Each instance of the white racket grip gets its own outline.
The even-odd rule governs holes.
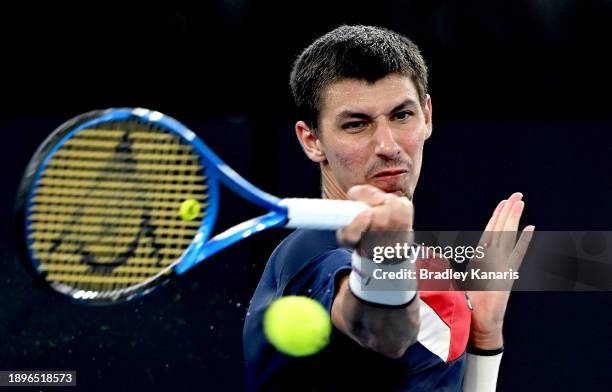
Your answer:
[[[301,198],[286,198],[281,200],[279,204],[287,207],[288,213],[287,212],[288,221],[285,227],[290,228],[298,228],[324,230],[336,230],[347,225],[360,213],[370,208],[367,204],[355,201]]]

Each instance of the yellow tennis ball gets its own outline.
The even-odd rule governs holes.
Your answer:
[[[328,344],[332,328],[331,319],[326,309],[318,302],[310,298],[302,296],[285,296],[274,301],[265,312],[263,320],[263,327],[264,333],[269,342],[279,351],[288,355],[298,357],[311,355],[317,353]]]
[[[179,216],[184,220],[189,221],[193,220],[197,217],[200,212],[201,206],[197,200],[193,199],[185,199],[181,204],[179,211]]]

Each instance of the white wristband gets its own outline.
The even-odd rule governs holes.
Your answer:
[[[470,353],[467,353],[466,365],[464,378],[463,391],[466,392],[495,392],[499,369],[503,353],[500,353],[496,355],[478,355]]]
[[[417,282],[415,276],[410,276],[410,270],[414,273],[415,269],[414,257],[395,264],[380,264],[359,255],[355,250],[352,255],[352,270],[349,277],[349,287],[352,293],[358,298],[374,305],[380,305],[394,307],[402,307],[407,305],[415,298]]]

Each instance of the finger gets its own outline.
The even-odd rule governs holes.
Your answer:
[[[387,194],[383,191],[373,186],[369,185],[358,185],[350,188],[347,193],[348,197],[352,200],[360,201],[365,203],[371,206],[376,206],[384,203]]]
[[[505,225],[506,220],[512,207],[514,203],[522,199],[523,195],[519,192],[518,192],[511,195],[510,197],[501,209],[497,220],[493,228],[493,231],[502,231]]]
[[[493,228],[494,228],[499,216],[500,212],[507,201],[508,200],[502,200],[495,209],[493,214],[489,220],[481,237],[480,241],[480,245],[487,246],[491,241]]]
[[[493,229],[492,238],[491,242],[497,244],[499,241],[499,237],[505,225],[506,220],[515,202],[521,200],[523,196],[522,193],[517,192],[512,195],[504,205],[501,210],[498,218]]]
[[[530,225],[524,228],[513,252],[510,261],[510,266],[515,272],[519,269],[521,265],[530,243],[536,226]]]
[[[336,238],[339,245],[354,247],[358,244],[362,237],[364,232],[368,231],[372,218],[373,213],[371,209],[362,212],[356,216],[354,220],[348,225],[336,231]]]
[[[412,229],[413,215],[414,211],[413,206],[409,199],[405,197],[399,197],[389,194],[385,201],[381,207],[375,207],[375,209],[381,208],[385,208],[389,210],[389,219],[386,230],[391,230],[404,231]]]
[[[497,206],[495,209],[493,214],[487,224],[485,231],[492,231],[498,219],[500,212],[505,204],[506,204],[507,200],[502,200]]]
[[[525,204],[522,200],[519,201],[515,202],[509,214],[502,232],[500,240],[500,245],[503,247],[507,247],[507,249],[513,249],[516,239],[519,223]]]
[[[370,231],[390,231],[396,229],[390,225],[391,219],[392,209],[389,204],[384,204],[372,208],[372,218],[370,226]],[[392,203],[387,201],[384,203]]]
[[[506,222],[503,228],[504,231],[517,231],[519,224],[520,218],[524,209],[525,203],[521,200],[515,202],[507,217]]]

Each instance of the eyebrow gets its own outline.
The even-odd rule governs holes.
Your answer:
[[[350,110],[345,110],[341,112],[336,116],[336,121],[339,122],[345,119],[350,118],[366,119],[370,119],[371,117],[370,115],[362,112],[358,112]],[[412,99],[408,98],[393,108],[389,113],[394,113],[402,109],[411,108],[415,108],[419,105]]]

